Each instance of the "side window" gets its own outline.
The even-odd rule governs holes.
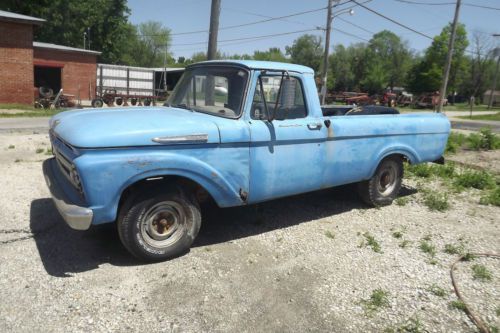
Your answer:
[[[260,76],[261,83],[258,80],[253,100],[251,115],[252,119],[259,119],[261,120],[268,119],[266,112],[266,105],[268,113],[274,113],[274,118],[277,120],[306,118],[307,113],[302,87],[299,79],[295,77],[290,77],[288,83],[282,85],[282,78],[280,74],[279,76]],[[278,104],[276,102],[279,97]]]

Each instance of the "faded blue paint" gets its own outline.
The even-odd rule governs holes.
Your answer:
[[[443,153],[451,125],[444,115],[432,113],[397,115],[343,116],[323,117],[318,98],[312,69],[299,65],[252,61],[203,62],[194,66],[203,66],[215,63],[243,67],[250,70],[249,83],[242,116],[238,119],[229,119],[180,109],[163,107],[147,108],[119,108],[64,112],[51,118],[53,146],[75,165],[82,182],[86,206],[94,210],[93,225],[116,220],[119,200],[124,190],[130,185],[150,177],[174,175],[189,178],[204,187],[221,207],[236,206],[353,182],[369,179],[382,159],[390,154],[403,154],[413,163],[437,160]],[[256,82],[261,71],[286,70],[302,82],[308,114],[306,118],[268,121],[250,119],[250,110]],[[208,134],[207,143],[167,145],[152,142],[153,137],[189,135]],[[76,202],[75,192],[68,181],[63,180],[69,197]],[[240,191],[249,193],[246,202],[241,198]],[[309,129],[310,124],[322,124],[321,128]],[[323,122],[327,119],[332,122],[328,129]]]

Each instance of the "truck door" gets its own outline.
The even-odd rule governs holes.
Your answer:
[[[325,147],[327,132],[322,120],[311,109],[312,103],[308,103],[308,98],[316,98],[316,91],[312,90],[313,95],[307,95],[304,90],[303,79],[301,75],[294,75],[286,76],[282,73],[271,74],[261,73],[257,80],[250,113],[250,181],[249,202],[256,202],[305,192],[320,189],[323,183],[322,176],[325,163]]]

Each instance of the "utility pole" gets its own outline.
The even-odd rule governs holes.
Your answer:
[[[488,109],[491,109],[493,105],[493,101],[495,97],[496,86],[497,82],[498,73],[500,65],[500,48],[496,47],[494,51],[494,55],[498,56],[497,57],[496,69],[495,72],[492,87],[490,93],[490,97],[488,105]],[[500,34],[493,34],[493,37],[500,37]]]
[[[332,18],[332,12],[333,0],[328,0],[327,15],[326,31],[325,38],[325,48],[324,53],[322,73],[321,88],[320,95],[321,93],[321,99],[320,101],[323,106],[325,103],[327,91],[327,82],[328,62],[330,43],[330,38]]]
[[[209,35],[207,55],[207,60],[213,60],[216,58],[217,50],[217,43],[219,23],[220,9],[221,0],[212,0],[211,5],[211,13],[210,20]]]
[[[217,55],[217,41],[219,24],[220,8],[220,4],[221,0],[212,0],[211,7],[210,25],[209,30],[209,35],[207,55],[207,60],[214,60]],[[213,75],[208,75],[206,79],[205,94],[205,105],[209,106],[213,106],[215,103],[214,93],[215,89],[215,80]]]
[[[452,24],[452,29],[448,47],[448,50],[446,62],[443,75],[443,80],[442,85],[440,91],[438,102],[437,112],[442,112],[443,103],[444,97],[446,93],[449,75],[451,64],[452,58],[457,26],[460,8],[461,4],[461,0],[457,0],[456,5],[453,23]]]

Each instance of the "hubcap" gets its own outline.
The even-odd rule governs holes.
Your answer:
[[[397,179],[397,171],[395,166],[391,164],[388,164],[380,171],[378,179],[377,186],[378,190],[381,195],[386,196],[390,195],[394,190],[396,185]]]
[[[141,227],[141,237],[150,245],[156,247],[165,247],[177,242],[182,235],[185,225],[185,214],[182,206],[175,202],[171,201],[164,201],[156,204],[147,210],[143,217]]]

